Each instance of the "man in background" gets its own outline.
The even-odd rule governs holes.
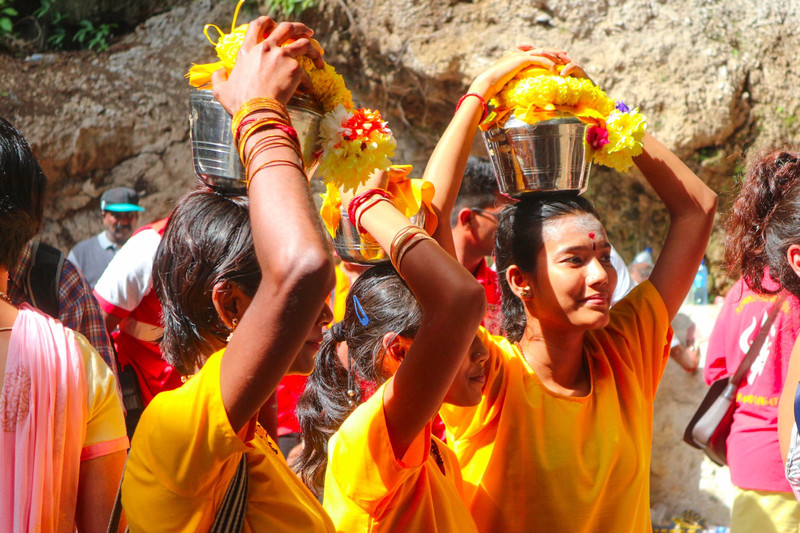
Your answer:
[[[138,213],[145,211],[139,204],[139,196],[135,190],[124,187],[108,189],[101,197],[100,206],[104,231],[95,236],[80,242],[75,245],[68,255],[68,259],[80,269],[89,284],[93,288],[118,250],[131,236],[138,222]]]
[[[496,272],[489,267],[485,257],[493,255],[497,225],[497,215],[512,200],[500,194],[491,164],[488,159],[470,156],[468,160],[463,178],[450,220],[457,259],[477,280],[486,289],[487,309],[483,324],[492,334],[499,334],[502,321],[500,291]]]

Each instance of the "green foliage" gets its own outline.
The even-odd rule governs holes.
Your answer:
[[[300,16],[302,12],[314,5],[314,0],[266,0],[266,3],[270,10],[278,11],[288,18]]]
[[[12,7],[9,0],[0,0],[0,36],[12,33],[14,24],[12,18],[17,16],[18,14],[17,10]]]
[[[98,51],[103,51],[107,49],[109,45],[108,41],[112,36],[111,30],[117,27],[117,24],[110,24],[104,23],[96,26],[90,21],[85,19],[80,21],[80,28],[73,36],[72,40],[84,47],[92,51],[96,46]]]
[[[11,34],[15,37],[23,40],[28,39],[38,43],[36,47],[46,49],[83,49],[103,51],[108,48],[113,37],[113,30],[118,27],[117,24],[85,19],[76,22],[68,20],[67,16],[58,9],[52,0],[0,0],[0,37],[6,34]],[[29,27],[32,21],[38,29],[37,36],[33,37],[15,33],[14,25],[15,21],[26,22]],[[15,4],[20,4],[20,12],[9,6]]]

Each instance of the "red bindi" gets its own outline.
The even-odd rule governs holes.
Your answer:
[[[595,237],[595,232],[589,232],[588,235],[589,238],[593,240]]]

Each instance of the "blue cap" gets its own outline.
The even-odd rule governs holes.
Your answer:
[[[137,192],[130,188],[124,187],[108,189],[101,197],[100,207],[101,211],[122,212],[142,212],[146,210],[139,205],[139,197]]]

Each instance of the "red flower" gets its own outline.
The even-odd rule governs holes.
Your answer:
[[[587,129],[586,138],[586,142],[595,150],[599,150],[605,145],[609,144],[609,138],[608,140],[609,132],[605,127],[593,125]]]

